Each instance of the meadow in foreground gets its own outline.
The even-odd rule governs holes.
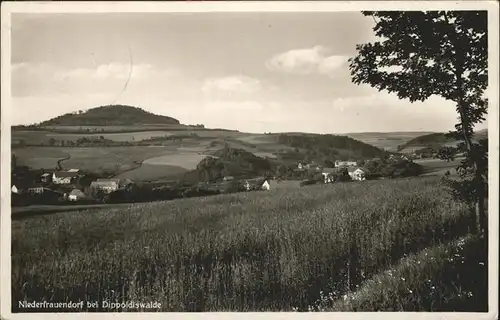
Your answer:
[[[366,287],[368,281],[422,250],[446,244],[467,234],[470,215],[466,207],[452,200],[439,184],[437,178],[425,178],[315,186],[297,189],[278,189],[267,192],[244,193],[131,205],[126,208],[62,213],[13,221],[12,232],[12,311],[18,311],[16,301],[22,300],[69,301],[158,301],[162,303],[161,311],[307,311],[326,295],[342,298],[345,294]],[[385,309],[392,298],[388,295],[377,298],[363,307],[374,310]],[[399,305],[400,310],[433,310],[432,304]],[[339,305],[335,298],[324,308],[350,309]],[[418,280],[420,275],[418,269],[413,275]]]

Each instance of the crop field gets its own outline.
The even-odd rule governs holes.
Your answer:
[[[97,138],[102,136],[109,140],[120,142],[131,142],[144,140],[161,137],[177,135],[186,135],[195,134],[199,137],[204,138],[235,137],[249,135],[236,132],[209,130],[167,130],[169,129],[162,130],[161,129],[140,131],[134,128],[135,131],[119,132],[108,131],[104,132],[73,132],[68,130],[68,132],[60,131],[41,131],[19,130],[12,131],[12,143],[18,143],[22,140],[28,144],[39,144],[41,143],[48,144],[51,138],[59,140],[74,141],[84,137],[89,138]]]
[[[172,154],[166,155],[150,158],[144,161],[145,164],[156,165],[167,165],[181,167],[190,170],[195,169],[200,161],[208,156],[200,154],[194,153],[176,153]]]
[[[55,168],[58,160],[70,156],[68,160],[62,162],[63,168],[79,168],[83,170],[93,171],[108,170],[117,172],[135,166],[137,161],[139,162],[149,158],[163,155],[176,151],[166,147],[160,148],[145,147],[103,147],[81,148],[43,147],[31,147],[15,149],[15,153],[18,159],[19,164],[28,166],[35,169],[43,168],[48,169]]]
[[[424,166],[424,175],[444,175],[447,170],[452,174],[456,174],[456,169],[462,159],[463,158],[458,158],[453,161],[448,162],[443,160],[437,159],[419,159],[414,162]]]
[[[478,295],[466,280],[461,278],[464,284],[447,282],[441,275],[440,262],[429,268],[401,270],[397,265],[429,248],[438,248],[466,235],[471,218],[467,208],[451,200],[435,178],[425,178],[312,186],[304,188],[279,188],[269,191],[242,193],[132,205],[125,207],[61,213],[12,221],[12,300],[61,301],[131,301],[161,301],[161,311],[274,311],[311,310],[323,296],[334,297],[324,308],[341,308],[337,302],[345,294],[364,288],[380,274],[396,265],[397,270],[408,273],[406,281],[410,282],[441,277],[436,299],[443,299],[443,294],[451,294],[460,289]],[[422,290],[407,293],[408,301],[422,301],[417,304],[400,304],[395,310],[435,310],[434,299],[421,299]],[[380,296],[363,307],[373,310],[389,310],[392,297]],[[386,282],[387,292],[401,287],[406,279],[395,278]],[[484,307],[474,298],[467,297],[469,311],[480,311]],[[472,276],[479,282],[484,280],[480,273]],[[452,307],[440,304],[441,312]]]
[[[154,181],[162,179],[173,179],[180,176],[188,171],[182,167],[171,165],[158,165],[144,164],[132,170],[121,173],[116,176],[116,178],[125,179],[131,179],[138,182],[143,181]]]

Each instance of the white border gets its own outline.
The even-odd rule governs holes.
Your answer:
[[[165,317],[172,319],[189,318],[231,318],[238,317],[252,319],[330,319],[335,316],[351,319],[358,319],[364,317],[387,320],[398,316],[411,319],[466,319],[470,317],[476,319],[498,319],[498,212],[499,117],[498,98],[499,80],[498,55],[499,5],[497,1],[343,1],[315,2],[311,1],[291,2],[272,1],[264,2],[248,2],[243,2],[21,2],[1,2],[1,10],[1,138],[1,172],[0,177],[1,207],[0,234],[1,238],[0,283],[0,314],[2,319],[68,318],[68,319],[121,317],[130,319],[140,317],[156,318]],[[489,253],[489,313],[384,313],[220,313],[124,313],[12,314],[10,308],[11,301],[10,250],[11,225],[10,212],[10,147],[11,143],[10,124],[11,115],[10,48],[10,13],[59,13],[170,12],[310,12],[361,11],[362,10],[488,10],[489,30],[489,109],[488,117],[489,131],[489,184],[490,188],[489,215],[490,238]]]

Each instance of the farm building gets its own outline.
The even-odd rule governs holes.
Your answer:
[[[270,185],[268,181],[269,180],[265,180],[261,185],[261,190],[270,190]]]
[[[90,185],[90,189],[94,191],[101,190],[107,193],[110,193],[115,191],[118,190],[119,186],[119,181],[116,180],[118,179],[98,179],[97,181],[93,181]]]
[[[332,183],[334,182],[333,175],[331,175],[335,172],[335,168],[323,168],[322,173],[324,181],[324,183]]]
[[[50,189],[40,186],[35,186],[37,187],[32,187],[27,190],[29,194],[41,194],[47,191],[51,191]]]
[[[247,191],[254,190],[270,190],[270,184],[268,180],[264,178],[255,178],[253,179],[245,180],[244,187]]]
[[[352,180],[361,181],[365,180],[366,178],[366,172],[360,168],[353,167],[349,167],[348,170],[349,176],[350,176]]]
[[[68,195],[68,200],[73,201],[77,201],[85,198],[86,197],[84,193],[81,190],[77,189],[73,189]]]
[[[52,178],[53,183],[58,184],[69,184],[73,182],[79,175],[79,171],[58,171],[53,173]],[[73,169],[71,170],[75,170],[77,169]]]
[[[356,161],[341,161],[337,160],[335,163],[335,166],[338,167],[354,167],[358,164],[357,163]]]

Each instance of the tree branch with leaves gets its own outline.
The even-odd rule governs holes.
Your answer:
[[[444,181],[451,187],[455,196],[474,207],[475,219],[473,230],[487,232],[486,214],[484,204],[487,193],[487,171],[488,167],[487,148],[487,141],[474,142],[474,127],[485,120],[488,104],[485,94],[488,83],[488,72],[487,11],[363,11],[363,15],[372,17],[375,22],[374,33],[380,40],[375,42],[357,45],[357,56],[348,60],[353,83],[358,84],[367,84],[379,90],[394,93],[401,99],[407,99],[411,102],[424,101],[434,95],[455,102],[458,119],[455,130],[447,134],[459,141],[457,148],[441,150],[437,155],[447,160],[453,160],[457,153],[463,153],[465,157],[457,169],[460,177],[458,181],[448,178]]]

